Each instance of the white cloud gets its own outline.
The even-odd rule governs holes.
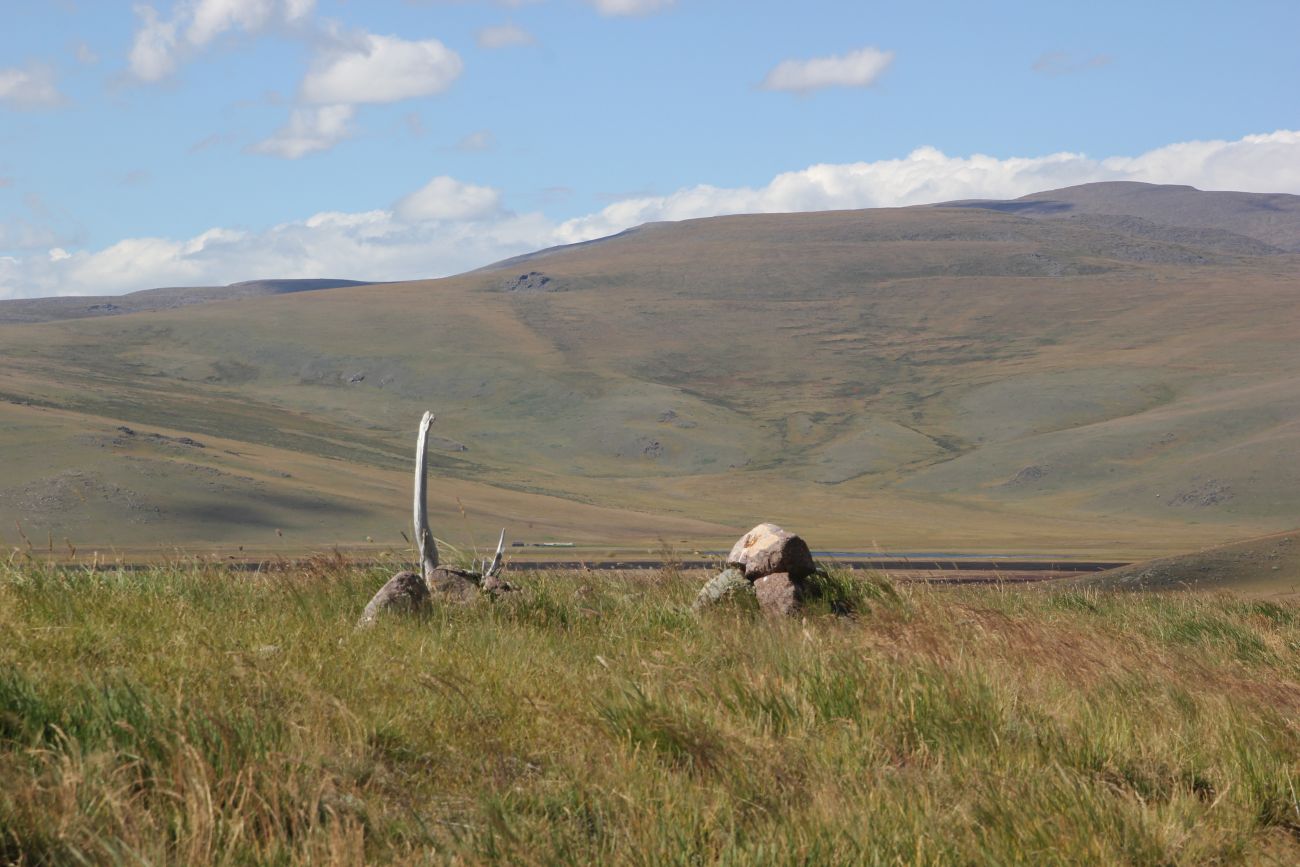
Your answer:
[[[333,33],[334,45],[318,56],[299,87],[299,106],[292,111],[288,123],[267,139],[251,147],[251,151],[292,159],[328,149],[349,136],[357,105],[368,103],[389,103],[440,92],[449,87],[460,74],[463,66],[459,55],[435,39],[412,41],[362,32],[346,37]],[[408,115],[408,126],[418,135],[423,129],[418,115]]]
[[[590,4],[596,8],[602,15],[611,16],[632,16],[652,14],[672,6],[676,0],[589,0]]]
[[[129,65],[134,75],[142,81],[157,81],[167,76],[174,70],[177,63],[176,50],[176,24],[171,21],[164,21],[153,7],[145,5],[136,5],[135,10],[142,22],[135,34],[129,56]]]
[[[400,200],[395,207],[396,214],[404,220],[414,222],[428,220],[481,220],[499,213],[501,209],[501,199],[499,191],[493,188],[464,183],[447,176],[440,176],[434,178],[422,188]]]
[[[868,46],[845,54],[802,60],[785,60],[770,70],[761,85],[764,89],[804,93],[829,87],[864,87],[872,85],[880,77],[893,61],[894,53]]]
[[[150,82],[161,80],[171,74],[182,60],[209,44],[228,31],[239,30],[249,33],[259,33],[274,23],[296,24],[309,17],[314,8],[315,0],[186,0],[174,4],[171,15],[164,19],[155,7],[142,4],[136,6],[135,11],[140,20],[129,56],[129,66],[139,80]]]
[[[270,137],[252,146],[250,151],[291,159],[297,159],[310,153],[327,150],[351,135],[351,122],[355,114],[355,108],[349,104],[296,107],[291,113],[289,122]]]
[[[1163,183],[1187,184],[1205,189],[1277,192],[1300,194],[1300,131],[1282,130],[1270,134],[1250,135],[1234,141],[1215,140],[1180,143],[1161,147],[1135,157],[1114,157],[1101,161],[1105,170],[1123,175],[1124,179]]]
[[[476,41],[480,48],[495,49],[533,44],[536,40],[531,33],[512,23],[508,22],[501,25],[486,27],[479,30],[476,35]]]
[[[391,211],[382,210],[362,213],[322,213],[255,233],[213,230],[189,239],[129,238],[97,252],[80,251],[53,262],[48,254],[23,259],[0,257],[0,297],[33,297],[57,294],[118,294],[139,289],[172,285],[223,285],[255,275],[281,277],[354,277],[360,279],[393,280],[442,276],[531,250],[548,237],[553,227],[541,214],[501,215],[490,221],[405,221]]]
[[[490,151],[496,147],[495,135],[489,130],[484,129],[467,134],[456,143],[456,150],[467,153],[478,153]]]
[[[212,41],[227,31],[239,29],[251,33],[259,32],[276,22],[295,24],[308,18],[314,10],[316,0],[200,0],[182,8],[180,15],[189,15],[189,24],[185,37],[194,45],[202,46]]]
[[[350,45],[330,53],[316,63],[303,80],[301,91],[304,100],[313,103],[384,103],[433,94],[446,90],[460,75],[463,65],[460,56],[436,39],[409,41],[397,37],[363,34]]]
[[[59,104],[63,98],[55,83],[53,70],[45,65],[33,64],[25,68],[13,67],[0,69],[0,103],[7,103],[14,106],[27,108],[46,107]]]
[[[825,164],[779,175],[762,188],[720,188],[702,185],[661,196],[640,197],[617,202],[596,213],[562,223],[556,236],[565,243],[604,236],[645,222],[684,219],[731,213],[782,212],[912,205],[969,198],[1012,198],[1043,190],[1096,181],[1125,180],[1192,185],[1204,189],[1300,193],[1300,131],[1282,131],[1230,141],[1204,141],[1170,145],[1133,157],[1114,157],[1099,160],[1075,153],[1059,153],[1041,157],[1000,159],[990,156],[950,157],[931,147],[921,147],[902,159],[842,164]]]
[[[274,0],[200,0],[193,8],[192,16],[185,35],[188,41],[197,46],[205,45],[226,31],[237,27],[253,33],[263,28],[273,14]]]
[[[0,257],[0,298],[60,294],[106,294],[164,285],[226,283],[249,278],[325,276],[388,280],[430,277],[455,273],[544,246],[591,239],[649,221],[682,219],[730,213],[794,211],[905,205],[968,198],[1007,198],[1079,183],[1114,179],[1187,184],[1201,188],[1300,194],[1300,131],[1281,131],[1229,141],[1199,141],[1174,144],[1137,155],[1096,159],[1074,153],[1003,159],[986,156],[950,157],[933,148],[919,148],[902,159],[814,166],[774,177],[767,185],[750,188],[693,187],[665,196],[644,196],[615,203],[599,212],[558,224],[537,213],[517,215],[503,209],[499,190],[437,177],[390,209],[356,213],[328,212],[254,233],[215,229],[190,239],[131,238],[98,251],[73,251],[57,260],[51,248],[75,246],[40,233],[37,226],[10,226],[11,239],[38,251],[40,255]],[[6,249],[4,224],[0,224],[0,249]]]

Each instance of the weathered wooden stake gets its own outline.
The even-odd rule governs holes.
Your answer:
[[[432,574],[439,564],[436,544],[428,527],[426,494],[427,442],[429,427],[436,417],[432,412],[426,411],[421,420],[417,441],[414,483],[413,521],[419,554],[421,572],[427,584],[432,581]]]

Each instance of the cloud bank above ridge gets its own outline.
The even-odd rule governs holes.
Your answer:
[[[667,195],[626,198],[595,212],[560,222],[539,212],[513,213],[502,191],[446,177],[433,178],[388,208],[356,213],[328,212],[258,231],[213,228],[191,239],[129,238],[95,251],[33,250],[21,257],[0,257],[0,298],[69,294],[113,294],[164,285],[214,285],[261,277],[342,277],[379,280],[416,279],[454,274],[533,249],[602,237],[642,223],[740,213],[761,213],[900,206],[969,198],[1009,198],[1080,183],[1123,180],[1192,185],[1202,189],[1300,193],[1300,130],[1283,130],[1231,140],[1178,142],[1134,156],[1094,158],[1072,152],[1033,157],[949,156],[932,147],[922,147],[899,159],[812,166],[778,175],[762,186],[725,188],[699,184]]]

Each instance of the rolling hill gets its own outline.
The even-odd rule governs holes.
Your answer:
[[[1192,590],[1245,592],[1253,595],[1300,596],[1300,531],[1292,531],[1214,547],[1192,553],[1145,561],[1095,574],[1085,578],[1056,583],[1078,587],[1110,590],[1165,591]]]
[[[1203,191],[1186,185],[1161,185],[1137,182],[1100,182],[1041,192],[1010,200],[971,200],[941,204],[934,207],[969,207],[1001,211],[1027,217],[1074,220],[1090,226],[1115,229],[1152,238],[1245,253],[1300,252],[1300,196],[1288,194],[1263,194],[1228,191]]]
[[[602,241],[546,251],[452,278],[243,298],[105,317],[0,325],[0,528],[21,526],[33,544],[145,547],[294,549],[324,544],[402,544],[413,425],[425,407],[439,415],[432,491],[435,531],[455,542],[507,523],[517,541],[570,540],[592,546],[721,545],[761,518],[793,526],[822,548],[1151,556],[1293,527],[1300,510],[1300,319],[1300,263],[1295,238],[1247,236],[1238,222],[1181,227],[1120,209],[1133,196],[1122,184],[1091,218],[1045,218],[1000,207],[969,206],[722,217],[645,226]],[[1084,195],[1054,190],[1052,202]]]
[[[118,296],[67,296],[27,299],[12,299],[0,301],[0,323],[28,323],[118,315],[182,307],[196,304],[342,287],[367,285],[361,281],[333,279],[265,279],[239,282],[225,286],[201,287],[167,287],[137,291]]]

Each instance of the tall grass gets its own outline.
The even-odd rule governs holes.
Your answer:
[[[701,575],[523,574],[517,595],[354,631],[358,611],[387,574],[323,561],[258,576],[193,565],[139,573],[93,573],[13,565],[0,578],[0,863],[300,864],[421,863],[1114,863],[1297,862],[1300,847],[1300,605],[1196,596],[1139,596],[998,589],[933,591],[834,574],[831,587],[853,616],[820,613],[781,623],[740,607],[690,614]]]

